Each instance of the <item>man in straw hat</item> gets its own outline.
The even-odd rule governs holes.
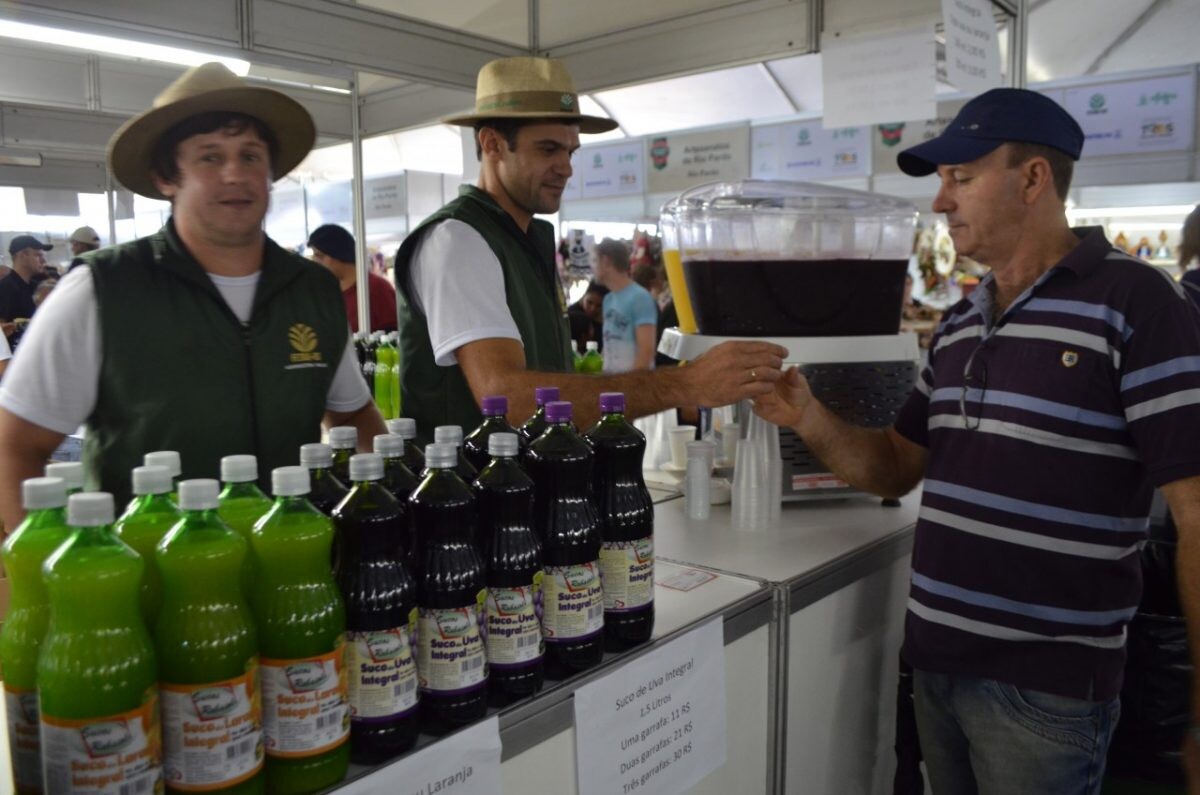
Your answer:
[[[319,440],[321,425],[354,424],[365,441],[386,430],[357,370],[337,280],[321,266],[283,250],[261,231],[273,181],[300,164],[316,138],[312,118],[300,104],[278,91],[250,86],[217,63],[190,69],[156,98],[153,107],[122,125],[109,143],[108,163],[115,177],[134,193],[172,203],[171,220],[155,235],[84,255],[85,264],[71,271],[42,307],[24,340],[22,364],[10,370],[0,390],[0,513],[10,531],[22,513],[17,489],[22,479],[37,475],[64,435],[87,423],[84,459],[90,487],[114,492],[119,503],[130,494],[130,473],[148,450],[171,449],[181,453],[184,477],[216,477],[222,455],[256,453],[263,482],[275,466],[296,464],[299,445]]]
[[[478,74],[475,112],[443,120],[448,123],[473,128],[480,167],[479,184],[462,188],[459,195],[410,234],[397,254],[396,267],[402,347],[402,380],[407,414],[416,419],[420,433],[428,435],[435,426],[451,423],[473,428],[480,420],[479,398],[490,393],[509,396],[510,422],[522,421],[534,411],[534,388],[541,385],[558,385],[563,400],[575,402],[577,423],[585,426],[597,416],[598,394],[607,391],[625,392],[629,414],[636,417],[679,406],[718,406],[764,394],[779,377],[784,348],[764,343],[727,343],[685,367],[602,376],[574,376],[567,308],[555,265],[555,239],[552,225],[533,216],[558,212],[564,188],[572,174],[571,156],[579,147],[580,134],[605,132],[617,126],[613,120],[582,114],[572,79],[561,61],[517,56],[487,63]]]
[[[932,210],[945,214],[957,251],[991,267],[978,289],[946,311],[917,384],[892,427],[871,430],[846,424],[815,399],[804,376],[793,369],[754,410],[771,421],[790,426],[835,474],[864,491],[899,497],[925,479],[915,536],[902,658],[914,669],[913,692],[920,744],[934,793],[990,792],[1065,795],[1100,792],[1109,743],[1118,719],[1129,628],[1142,596],[1141,550],[1146,541],[1153,487],[1161,488],[1179,529],[1178,566],[1194,658],[1200,613],[1200,314],[1171,277],[1111,246],[1100,227],[1071,229],[1064,204],[1085,137],[1079,125],[1058,103],[1034,91],[998,87],[970,100],[941,135],[898,153],[899,169],[912,176],[936,175],[940,185]],[[1183,755],[1196,793],[1200,787],[1200,706],[1195,706]],[[1200,705],[1200,686],[1193,686],[1193,704]]]

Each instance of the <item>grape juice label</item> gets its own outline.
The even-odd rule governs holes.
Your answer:
[[[488,590],[487,611],[487,657],[489,665],[500,667],[517,666],[536,661],[544,654],[544,647],[540,620],[543,610],[543,572],[536,572],[530,585],[521,587],[493,587]]]
[[[600,554],[600,563],[605,611],[620,612],[636,610],[652,603],[653,599],[654,550],[652,536],[631,541],[611,542],[603,543]]]
[[[97,718],[75,719],[58,718],[44,714],[40,717],[46,792],[76,795],[149,795],[162,791],[162,746],[157,695],[151,688],[139,708],[120,714]]]
[[[448,609],[420,608],[418,636],[418,672],[421,690],[449,693],[472,690],[485,685],[487,678],[485,626],[487,590],[483,589],[477,595],[475,603],[464,607]]]
[[[38,698],[36,690],[15,688],[5,683],[4,688],[8,738],[14,783],[18,791],[42,791],[42,781],[38,709]]]
[[[167,785],[180,791],[203,792],[224,788],[251,779],[264,765],[264,755],[260,691],[257,660],[250,660],[245,674],[236,678],[205,684],[159,684],[165,755],[164,774]]]
[[[261,658],[261,678],[265,748],[268,757],[293,758],[319,755],[339,746],[349,738],[350,718],[344,644],[339,642],[334,650],[322,656],[291,660]]]
[[[588,637],[602,631],[604,602],[601,584],[599,561],[565,566],[546,566],[544,570],[544,601],[543,634],[547,642],[560,642]]]
[[[415,609],[410,614],[409,624],[389,630],[354,632],[347,633],[347,661],[351,720],[368,722],[392,718],[409,711],[417,706],[418,690],[416,663],[412,647],[416,629],[417,613]]]

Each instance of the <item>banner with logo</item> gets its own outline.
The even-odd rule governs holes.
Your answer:
[[[750,127],[744,124],[738,126],[700,132],[647,136],[645,140],[647,193],[677,193],[704,183],[746,179],[750,174]]]
[[[752,130],[752,173],[755,178],[805,181],[866,176],[869,172],[871,128],[864,126],[828,130],[823,128],[819,119],[805,122],[757,127]]]
[[[931,139],[941,134],[965,104],[965,100],[948,102],[939,102],[937,106],[936,117],[929,119],[878,124],[871,128],[872,148],[872,165],[874,174],[901,174],[896,161],[897,153],[909,147]]]
[[[1085,134],[1083,158],[1149,152],[1189,150],[1193,145],[1195,118],[1195,74],[1190,73],[1064,89],[1062,93],[1063,106],[1077,119]]]
[[[573,159],[574,178],[580,182],[582,198],[597,198],[617,195],[640,194],[644,187],[643,150],[644,144],[640,141],[609,145],[583,148],[577,152]]]

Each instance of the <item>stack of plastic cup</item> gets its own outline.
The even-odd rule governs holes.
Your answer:
[[[716,446],[710,441],[693,441],[686,444],[685,508],[688,519],[705,520],[709,518],[711,506],[711,475]]]
[[[736,449],[732,495],[733,520],[735,529],[762,530],[779,519],[782,493],[782,464],[779,446],[778,428],[748,411],[742,413],[746,430],[745,438],[739,440]]]

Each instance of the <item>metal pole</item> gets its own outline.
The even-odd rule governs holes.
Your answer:
[[[111,173],[106,167],[107,187],[106,194],[108,215],[109,241],[110,246],[117,244],[115,219],[116,211],[116,191]]]
[[[1024,88],[1027,84],[1027,58],[1028,34],[1029,0],[1016,0],[1016,12],[1010,27],[1009,56],[1009,73],[1011,86],[1017,88]]]
[[[354,235],[356,244],[356,279],[359,332],[370,333],[369,264],[366,254],[366,242],[365,213],[361,126],[361,109],[357,74],[351,82],[352,122],[352,187]]]

